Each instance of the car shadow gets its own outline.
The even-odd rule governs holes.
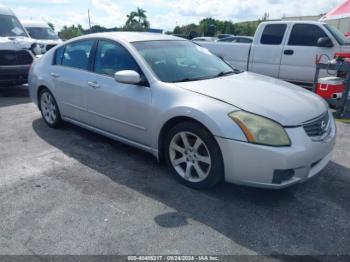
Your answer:
[[[5,107],[20,104],[30,103],[31,101],[29,97],[29,93],[28,88],[25,84],[21,86],[7,87],[0,87],[0,107]]]
[[[48,128],[40,118],[32,123],[33,128],[38,136],[70,157],[101,174],[108,177],[114,182],[128,187],[142,194],[147,197],[162,203],[174,210],[154,217],[154,222],[161,227],[168,228],[174,228],[186,226],[192,220],[202,223],[242,246],[259,254],[267,255],[290,254],[304,255],[309,254],[350,254],[350,228],[349,224],[350,206],[350,170],[333,162],[317,177],[306,183],[278,191],[257,189],[226,184],[222,184],[211,190],[203,191],[198,191],[185,187],[174,180],[164,165],[159,163],[149,154],[77,127],[68,124],[62,129],[56,130]],[[79,190],[85,190],[90,194],[110,194],[110,197],[119,197],[113,188],[90,185],[89,189],[83,188],[83,174],[75,174],[81,178],[68,178],[69,182]]]

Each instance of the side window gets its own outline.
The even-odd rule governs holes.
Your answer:
[[[91,51],[94,41],[92,40],[87,40],[83,41],[75,42],[74,43],[66,45],[62,61],[62,65],[64,66],[81,69],[86,70],[90,69],[89,68],[89,62]]]
[[[58,49],[57,49],[55,53],[54,65],[60,65],[62,64],[62,60],[64,52],[64,48],[66,47],[62,47]]]
[[[279,45],[282,43],[283,39],[286,29],[286,24],[270,24],[265,27],[261,38],[261,44],[272,45]]]
[[[317,46],[318,39],[322,37],[327,37],[326,33],[322,30],[319,26],[310,24],[297,24],[295,25],[294,25],[292,30],[288,45],[293,46]]]
[[[235,42],[234,39],[235,38],[225,38],[220,41],[222,42]]]
[[[240,38],[238,42],[241,43],[252,43],[252,41],[250,39]]]
[[[98,44],[96,55],[94,70],[95,73],[111,76],[113,77],[116,72],[124,70],[132,70],[137,72],[141,74],[141,70],[133,58],[130,54],[124,47],[117,43],[113,42],[105,41],[101,40]]]

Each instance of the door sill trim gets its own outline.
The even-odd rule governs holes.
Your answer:
[[[65,116],[63,117],[62,115],[62,119],[73,124],[89,130],[109,138],[120,142],[137,148],[152,154],[153,155],[158,158],[158,150],[156,150],[151,147],[128,139],[121,136],[116,135],[107,131],[97,128],[81,122]]]

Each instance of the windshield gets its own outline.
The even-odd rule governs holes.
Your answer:
[[[326,24],[325,25],[325,26],[330,32],[340,45],[350,45],[350,39],[346,38],[336,27]]]
[[[18,20],[15,16],[5,15],[0,15],[0,37],[18,37],[20,36],[27,37],[27,35],[24,29]]]
[[[166,82],[185,82],[213,78],[236,73],[236,71],[219,58],[211,53],[206,49],[199,46],[188,41],[158,41],[138,42],[132,43],[150,66],[161,81]]]
[[[39,27],[28,27],[26,28],[32,38],[40,40],[58,40],[59,38],[56,32],[54,32],[51,28]]]

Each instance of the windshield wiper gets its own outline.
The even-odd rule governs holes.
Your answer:
[[[187,78],[189,77],[185,78],[171,82],[174,83],[183,82],[187,82],[198,81],[208,79],[208,77],[204,77],[192,78]]]
[[[203,80],[216,78],[239,73],[242,71],[235,69],[232,71],[223,71],[219,73],[218,74],[213,76],[209,76],[194,78],[189,78],[187,77],[183,79],[179,80],[173,81],[173,83],[184,82],[198,81]]]
[[[220,77],[228,75],[231,75],[235,73],[234,71],[224,71],[220,72],[220,73],[216,75],[216,77]]]

